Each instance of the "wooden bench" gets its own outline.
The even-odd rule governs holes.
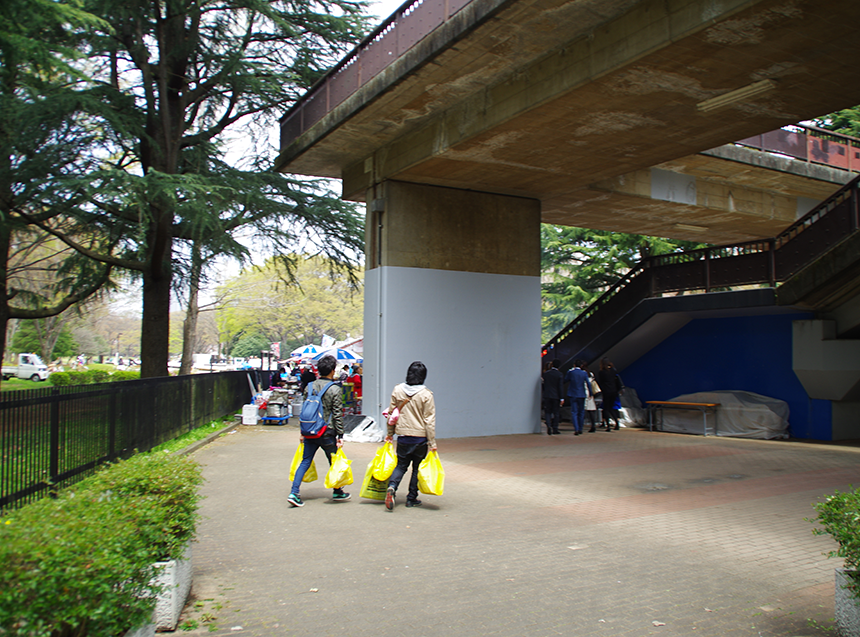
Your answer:
[[[658,409],[661,411],[661,427],[662,425],[662,411],[667,408],[673,409],[692,410],[698,410],[702,412],[703,418],[703,434],[707,437],[707,413],[714,413],[714,435],[717,431],[717,413],[720,403],[702,403],[671,401],[645,401],[648,406],[649,420],[649,430],[653,432],[653,412]]]

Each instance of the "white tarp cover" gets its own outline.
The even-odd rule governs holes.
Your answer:
[[[630,387],[625,387],[620,397],[621,407],[619,411],[619,421],[621,426],[628,427],[648,427],[647,411],[643,407],[636,390]]]
[[[346,432],[343,439],[348,442],[382,442],[387,432],[383,423],[379,422],[368,416],[361,415],[350,417],[351,421],[348,425],[345,423]]]
[[[765,439],[788,439],[789,413],[788,404],[784,401],[750,392],[725,390],[721,391],[692,393],[674,397],[669,401],[703,403],[719,403],[716,421],[716,431],[714,431],[714,414],[708,414],[708,435]],[[663,431],[681,433],[703,434],[703,421],[702,412],[698,410],[680,410],[674,408],[663,410]]]

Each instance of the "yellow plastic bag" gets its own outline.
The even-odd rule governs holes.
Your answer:
[[[385,499],[387,487],[387,482],[379,481],[374,478],[372,473],[373,463],[369,463],[367,468],[359,495],[363,498],[381,501]]]
[[[289,479],[291,482],[294,480],[295,474],[303,458],[304,445],[302,441],[299,445],[294,455],[291,465]],[[312,482],[318,479],[318,476],[313,459],[311,464],[304,476],[302,482]]]
[[[419,465],[418,474],[418,485],[420,493],[442,496],[444,488],[444,479],[445,473],[436,451],[432,449],[425,458]]]
[[[342,448],[339,448],[332,458],[331,466],[325,478],[324,485],[327,488],[336,489],[353,483],[353,475],[351,467],[351,460],[347,459]]]
[[[371,464],[373,476],[376,479],[383,482],[387,481],[390,477],[397,465],[397,456],[392,442],[386,442],[377,452]]]

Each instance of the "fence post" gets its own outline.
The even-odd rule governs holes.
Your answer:
[[[705,289],[706,293],[710,293],[710,259],[710,249],[705,250],[705,258],[704,262],[705,270]]]
[[[858,201],[858,188],[856,186],[851,189],[851,212],[852,210],[851,219],[851,231],[854,232],[860,227],[860,201]]]
[[[56,483],[59,475],[59,450],[60,440],[59,405],[59,395],[60,391],[58,387],[53,387],[51,391],[50,418],[50,431],[49,438],[50,442],[49,465],[49,482],[50,486],[49,491],[52,497],[56,497],[57,493]]]
[[[769,249],[768,252],[769,253],[768,260],[768,281],[770,287],[776,287],[776,261],[775,257],[776,245],[776,239],[772,238],[768,240]]]
[[[119,398],[119,383],[110,383],[111,389],[108,407],[108,428],[109,445],[108,456],[112,461],[116,458],[117,419],[117,405]]]

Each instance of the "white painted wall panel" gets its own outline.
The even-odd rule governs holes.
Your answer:
[[[381,267],[365,272],[365,347],[363,412],[378,419],[388,402],[392,388],[404,379],[410,362],[421,360],[428,368],[427,386],[434,392],[437,410],[437,437],[442,438],[536,432],[540,425],[540,277],[532,277],[395,267]]]

